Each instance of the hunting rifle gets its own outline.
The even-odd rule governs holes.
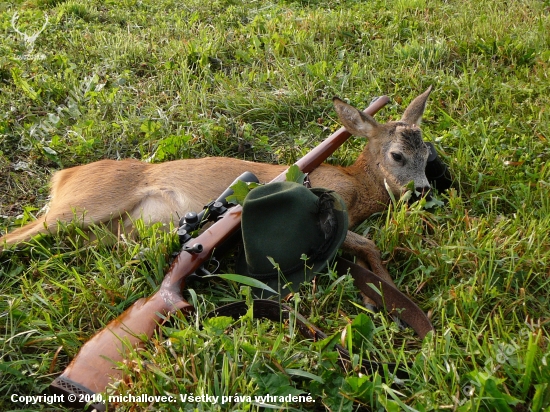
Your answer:
[[[130,347],[139,348],[144,346],[165,319],[179,310],[185,314],[190,314],[194,307],[182,298],[182,291],[188,278],[210,259],[215,249],[224,243],[233,234],[240,229],[242,208],[238,204],[225,212],[222,217],[197,237],[189,239],[171,265],[157,292],[147,298],[141,298],[83,345],[77,355],[60,376],[54,380],[50,386],[50,392],[63,395],[64,403],[74,407],[82,408],[89,404],[98,411],[106,411],[100,393],[105,391],[110,381],[120,379],[123,371],[116,369],[116,364],[124,359],[125,353]],[[310,173],[322,163],[351,136],[343,126],[311,151],[295,163],[303,173]],[[375,100],[364,112],[372,116],[390,101],[386,95]],[[271,182],[285,181],[286,171],[275,177]]]

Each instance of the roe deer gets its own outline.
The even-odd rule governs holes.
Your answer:
[[[80,224],[85,228],[93,223],[104,223],[114,230],[120,225],[131,230],[132,221],[141,217],[148,223],[161,222],[166,224],[189,211],[199,211],[207,203],[218,196],[237,176],[246,171],[254,173],[261,182],[267,182],[285,170],[287,166],[257,163],[231,158],[206,158],[177,160],[159,164],[152,164],[130,159],[120,161],[104,160],[59,171],[53,177],[51,183],[51,200],[49,211],[34,221],[0,238],[0,253],[5,246],[28,240],[39,233],[55,232],[59,221],[69,223],[77,216],[82,218]],[[309,175],[312,187],[322,187],[336,191],[344,200],[348,209],[350,229],[354,227],[371,215],[386,208],[390,201],[388,188],[397,198],[403,193],[407,184],[413,181],[417,191],[425,195],[431,189],[425,171],[429,151],[423,140],[419,127],[431,87],[409,104],[401,120],[380,124],[367,115],[335,97],[334,106],[340,120],[351,134],[368,138],[368,142],[354,164],[348,167],[342,167],[323,164]],[[380,254],[372,241],[349,231],[342,249],[369,264],[372,270],[391,280],[380,260]]]

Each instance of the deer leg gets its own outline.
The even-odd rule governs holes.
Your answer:
[[[358,234],[349,230],[344,241],[343,246],[344,253],[355,256],[358,264],[369,269],[376,274],[395,286],[394,282],[382,262],[379,249],[378,249],[373,241]],[[376,304],[369,298],[363,295],[363,300],[366,306],[372,309],[376,308]]]
[[[373,241],[358,234],[351,231],[348,231],[347,235],[344,241],[343,246],[344,252],[355,256],[360,260],[367,264],[371,271],[372,271],[390,283],[395,286],[394,282],[382,262],[379,250]]]

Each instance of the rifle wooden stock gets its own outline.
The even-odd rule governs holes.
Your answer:
[[[65,395],[65,403],[75,407],[83,407],[94,395],[104,391],[111,380],[121,379],[122,372],[116,368],[116,362],[121,362],[125,356],[125,350],[131,347],[136,348],[143,347],[144,343],[153,335],[164,318],[178,311],[188,314],[194,309],[182,296],[186,278],[192,274],[212,256],[213,251],[240,228],[242,207],[236,206],[228,210],[219,220],[190,242],[201,244],[203,248],[200,253],[180,252],[169,269],[158,291],[149,297],[140,299],[82,346],[78,354],[61,375],[50,386],[50,392]],[[328,158],[351,134],[344,128],[340,128],[311,151],[295,163],[305,173],[311,172]],[[364,112],[372,116],[390,101],[387,96],[382,96],[372,103]],[[105,410],[105,406],[99,401],[92,404],[98,411]],[[286,172],[275,177],[271,182],[284,181]]]

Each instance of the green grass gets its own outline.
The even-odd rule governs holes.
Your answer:
[[[291,303],[338,340],[345,329],[354,336],[355,367],[363,356],[387,362],[410,362],[410,380],[398,386],[388,374],[362,376],[354,366],[345,373],[338,368],[330,343],[316,344],[277,324],[245,318],[232,324],[221,318],[199,327],[203,315],[226,302],[247,299],[247,289],[223,280],[191,285],[185,296],[196,308],[197,316],[176,318],[140,352],[121,365],[129,374],[129,382],[116,384],[121,394],[235,396],[310,394],[316,402],[281,405],[280,409],[349,411],[363,406],[371,410],[550,411],[549,323],[550,319],[550,166],[550,4],[547,0],[497,1],[372,0],[251,1],[220,0],[92,1],[27,0],[0,3],[0,226],[6,232],[31,219],[47,202],[49,177],[58,169],[105,158],[136,158],[156,162],[215,154],[289,165],[338,127],[330,99],[337,94],[364,108],[375,95],[388,94],[393,100],[377,117],[382,120],[398,119],[407,103],[429,85],[434,85],[423,126],[426,139],[433,141],[455,177],[455,187],[438,197],[446,203],[435,211],[399,203],[363,223],[357,230],[375,239],[398,286],[430,313],[437,333],[421,343],[410,330],[401,330],[383,314],[370,314],[374,328],[372,339],[361,339],[349,323],[365,311],[356,305],[360,301],[350,279],[328,271]],[[137,299],[155,292],[177,243],[174,236],[141,225],[137,239],[89,243],[79,230],[36,241],[0,257],[0,410],[60,410],[57,405],[11,402],[11,395],[40,395],[67,365],[84,342]],[[259,410],[258,405],[233,399],[220,403],[121,403],[118,410]],[[351,139],[328,161],[339,164],[350,164],[365,142]],[[48,24],[32,43],[12,28],[13,13],[18,12],[17,29],[30,36]]]

